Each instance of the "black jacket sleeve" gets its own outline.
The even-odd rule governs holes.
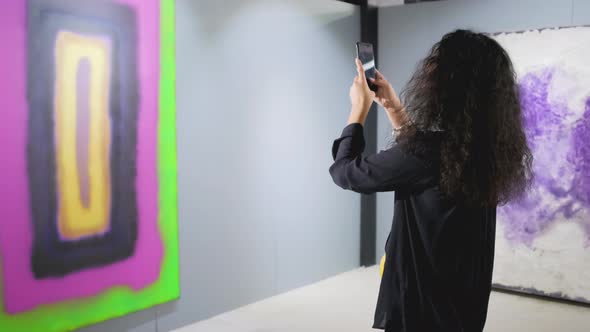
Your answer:
[[[330,169],[330,173],[335,183],[342,188],[360,193],[369,194],[377,192],[396,191],[405,191],[410,192],[422,188],[432,180],[432,173],[424,162],[413,156],[405,153],[397,146],[388,149],[369,156],[361,156],[365,148],[365,143],[362,125],[357,123],[345,127],[340,138],[334,141],[332,152],[334,162]]]

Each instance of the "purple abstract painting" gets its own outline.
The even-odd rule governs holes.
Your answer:
[[[496,262],[494,280],[495,286],[536,294],[583,302],[590,302],[590,196],[590,64],[587,59],[590,52],[590,27],[537,30],[517,33],[500,34],[495,37],[510,54],[518,76],[520,95],[527,137],[534,156],[534,183],[527,195],[498,209],[498,220]]]

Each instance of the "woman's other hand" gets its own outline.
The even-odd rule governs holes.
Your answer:
[[[392,86],[382,74],[378,71],[376,71],[376,78],[370,81],[378,87],[375,97],[375,101],[384,108],[392,126],[395,130],[399,130],[411,123],[399,98],[396,92]]]
[[[382,74],[378,71],[376,71],[376,79],[371,79],[371,82],[376,85],[378,89],[375,95],[375,102],[382,106],[386,111],[390,112],[395,113],[399,111],[403,108],[400,99],[392,86]]]

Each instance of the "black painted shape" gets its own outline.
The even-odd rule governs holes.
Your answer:
[[[138,105],[137,37],[135,12],[131,8],[110,2],[90,0],[81,1],[59,0],[28,0],[28,88],[27,96],[29,113],[28,130],[27,161],[33,232],[33,253],[31,259],[31,268],[36,278],[58,277],[84,269],[102,266],[125,259],[133,255],[137,238],[137,207],[135,187]],[[60,29],[77,33],[109,36],[112,41],[110,102],[111,132],[110,166],[111,170],[111,192],[110,231],[101,236],[85,238],[75,241],[62,241],[57,230],[57,190],[54,122],[55,40]]]

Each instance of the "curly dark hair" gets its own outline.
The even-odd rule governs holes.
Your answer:
[[[446,35],[433,46],[429,54],[420,64],[402,94],[407,113],[414,124],[414,130],[405,130],[400,141],[417,142],[416,133],[434,131],[442,133],[440,140],[440,189],[445,193],[466,202],[481,205],[492,205],[503,204],[518,197],[528,189],[532,180],[532,164],[533,158],[526,139],[516,77],[511,60],[499,43],[486,35],[466,30],[457,30]]]

